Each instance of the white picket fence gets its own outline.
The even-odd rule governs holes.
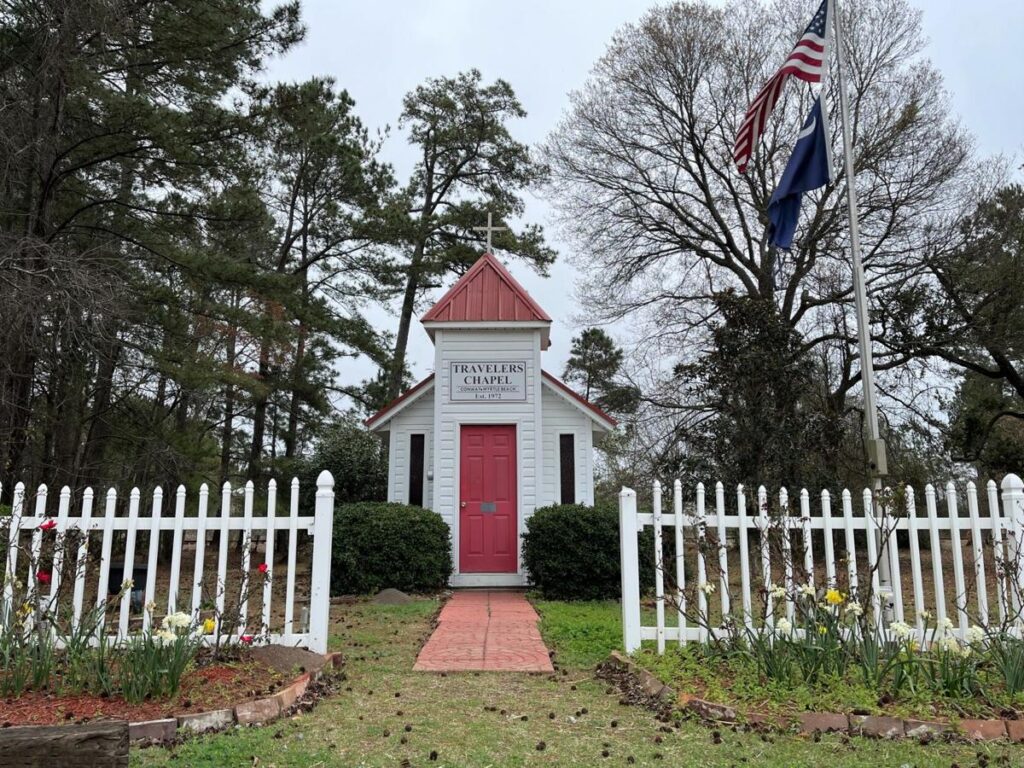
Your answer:
[[[0,525],[6,525],[7,551],[3,599],[4,616],[11,608],[19,573],[26,572],[25,591],[30,602],[44,597],[34,592],[48,587],[38,579],[37,568],[46,546],[53,547],[49,586],[50,605],[57,599],[66,557],[75,557],[74,586],[70,605],[72,626],[78,626],[84,611],[105,601],[144,564],[146,576],[141,604],[148,606],[165,593],[167,614],[188,608],[194,619],[211,612],[218,627],[205,640],[220,636],[220,642],[236,642],[245,635],[258,636],[261,641],[305,648],[325,654],[327,646],[334,493],[334,478],[326,470],[318,476],[313,516],[299,514],[299,480],[291,480],[288,514],[277,514],[277,482],[269,480],[265,497],[265,515],[255,516],[256,488],[250,480],[241,491],[241,514],[233,514],[236,496],[228,482],[222,488],[219,514],[210,515],[210,492],[206,483],[200,486],[194,508],[183,485],[176,489],[173,514],[165,514],[163,489],[155,488],[147,514],[138,487],[130,491],[126,515],[118,516],[118,493],[113,487],[106,492],[104,514],[95,514],[93,489],[84,489],[72,515],[72,491],[66,486],[59,493],[54,518],[47,485],[40,485],[34,497],[28,497],[23,483],[15,485],[10,519],[0,518]],[[275,618],[272,609],[276,578],[265,579],[252,561],[253,545],[261,533],[268,572],[274,573],[275,531],[288,532],[283,621]],[[296,621],[296,575],[300,533],[313,537],[309,605],[299,607],[301,620],[308,610],[307,626]],[[133,617],[132,592],[126,591],[121,598],[116,633],[106,632],[111,641],[128,637]],[[206,572],[208,534],[219,531],[216,584],[209,584]],[[172,536],[170,567],[165,570],[167,591],[158,590],[160,541],[166,535]],[[233,606],[225,604],[233,579],[238,590],[238,619],[230,635],[219,626]],[[251,579],[263,579],[261,612],[254,618],[248,607]],[[237,565],[229,571],[231,532],[242,531],[244,543]],[[64,552],[64,534],[75,530],[83,532],[75,552]],[[153,620],[149,610],[134,608],[134,620],[145,631]],[[181,573],[186,542],[195,547],[191,573]],[[22,538],[30,538],[28,563],[19,570],[18,558]],[[113,560],[115,532],[124,532],[124,555]],[[136,548],[138,535],[150,533],[144,562]],[[91,577],[97,585],[94,603],[86,605],[86,584]],[[96,637],[105,631],[105,617],[99,616]],[[214,609],[208,605],[213,594]],[[98,543],[99,559],[94,558]]]
[[[924,489],[925,517],[919,517],[913,488],[905,488],[905,509],[890,510],[864,490],[860,509],[855,511],[852,493],[843,490],[837,515],[833,515],[831,494],[823,490],[814,510],[808,490],[799,491],[798,513],[791,512],[787,490],[778,492],[778,514],[770,513],[767,489],[760,487],[751,512],[745,488],[738,486],[731,509],[727,507],[724,485],[716,484],[713,501],[707,498],[704,484],[698,484],[691,503],[684,505],[682,484],[675,480],[671,514],[663,511],[661,484],[653,484],[651,512],[638,513],[636,492],[624,487],[619,495],[623,632],[626,652],[638,650],[643,640],[655,640],[660,654],[668,642],[707,641],[727,619],[751,626],[773,626],[774,607],[765,585],[777,584],[794,594],[794,564],[818,589],[835,585],[840,576],[852,594],[869,595],[875,623],[885,632],[887,619],[909,623],[926,641],[924,611],[933,616],[932,625],[943,625],[948,615],[961,637],[970,625],[1016,625],[1022,616],[1021,596],[1024,592],[1024,554],[1017,545],[1024,540],[1024,481],[1013,473],[1003,478],[1001,492],[993,480],[986,483],[986,514],[980,509],[977,486],[969,482],[965,488],[967,515],[962,515],[957,485],[948,482],[941,496],[931,484]],[[642,625],[638,533],[647,525],[653,526],[655,575],[655,625]],[[675,564],[664,562],[664,527],[673,527]],[[766,530],[780,530],[781,551],[773,555]],[[891,584],[884,584],[878,555],[886,558]],[[666,601],[676,609],[673,625],[666,624]],[[930,556],[930,579],[923,573],[922,554]],[[697,583],[687,588],[687,557]],[[673,593],[665,595],[666,574],[675,581]],[[793,620],[793,601],[786,601],[787,619]],[[687,610],[687,599],[699,601],[695,612]],[[859,589],[859,580],[870,578],[870,589]],[[794,549],[802,549],[802,563],[795,563]],[[953,570],[951,587],[947,577],[950,562]],[[705,619],[688,623],[687,614]],[[727,547],[730,537],[735,538],[736,548]],[[710,535],[718,546],[707,547]]]

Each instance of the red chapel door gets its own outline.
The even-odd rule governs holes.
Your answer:
[[[460,490],[459,507],[459,570],[463,573],[515,573],[517,568],[517,494],[516,429],[514,425],[462,425],[461,430]]]

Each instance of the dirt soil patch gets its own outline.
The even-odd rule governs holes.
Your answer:
[[[109,719],[121,719],[135,722],[158,719],[231,707],[239,703],[272,695],[299,674],[293,662],[300,657],[291,652],[299,649],[282,648],[280,654],[269,653],[269,648],[253,649],[235,660],[214,662],[210,657],[200,659],[200,665],[185,674],[179,693],[174,698],[133,704],[117,696],[107,697],[84,693],[59,695],[49,692],[32,691],[17,697],[0,700],[0,727],[24,725],[49,725]],[[318,660],[318,666],[323,665],[323,658],[315,654],[308,654]],[[257,657],[257,650],[264,656],[271,656],[273,661]]]
[[[302,648],[274,645],[254,647],[250,653],[252,658],[289,678],[293,678],[304,673],[318,672],[324,665],[326,660],[324,656]]]

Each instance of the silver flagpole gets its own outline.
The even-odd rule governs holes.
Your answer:
[[[869,474],[873,477],[874,499],[878,499],[882,490],[882,478],[887,472],[885,444],[881,438],[877,408],[866,286],[860,244],[858,213],[848,102],[845,80],[845,57],[841,34],[839,0],[832,0],[832,18],[837,59],[837,72],[843,140],[844,166],[845,170],[855,299],[865,414],[867,425],[867,454]],[[886,605],[886,614],[891,618],[892,583],[885,541],[879,551],[879,580],[881,590],[889,595]]]

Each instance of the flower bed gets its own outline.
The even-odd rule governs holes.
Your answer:
[[[183,675],[179,689],[174,695],[161,698],[153,697],[137,702],[130,701],[120,695],[104,695],[86,691],[57,693],[50,691],[31,691],[0,701],[0,726],[59,724],[103,719],[150,720],[231,707],[241,702],[274,694],[290,680],[282,671],[242,653],[232,660],[214,659],[211,653],[200,654],[195,666]]]
[[[937,620],[927,611],[916,617],[915,626],[897,621],[885,625],[875,617],[870,599],[860,602],[836,588],[819,590],[808,584],[788,589],[772,584],[761,591],[762,607],[757,621],[703,625],[710,637],[709,642],[668,647],[662,656],[645,649],[636,655],[635,662],[681,694],[744,712],[754,712],[778,719],[796,719],[805,712],[837,713],[844,718],[887,717],[943,723],[989,720],[1024,721],[1024,641],[1012,627],[969,627],[959,632],[948,618]],[[701,616],[690,615],[699,624]]]
[[[35,703],[57,698],[75,697],[80,707],[95,712],[98,708],[87,703],[92,698],[108,702],[118,700],[134,705],[152,702],[172,703],[180,696],[186,675],[195,672],[200,661],[205,666],[235,660],[235,641],[245,647],[266,640],[268,630],[263,626],[260,636],[245,633],[255,620],[248,608],[251,598],[270,584],[271,575],[265,562],[250,570],[244,565],[237,590],[229,594],[218,577],[213,595],[203,598],[193,614],[173,610],[161,616],[155,601],[141,606],[143,590],[129,577],[108,595],[106,579],[102,578],[95,594],[88,594],[83,576],[88,563],[87,542],[76,529],[58,533],[56,520],[48,517],[38,524],[27,547],[20,544],[19,530],[0,523],[0,540],[7,543],[0,600],[0,693],[8,702],[25,697],[30,712]],[[75,563],[66,553],[79,551]],[[122,565],[119,570],[126,575],[130,572]]]
[[[1016,743],[1024,743],[1024,720],[995,718],[987,719],[965,718],[950,722],[882,715],[850,714],[845,712],[811,711],[785,714],[765,712],[759,709],[746,709],[698,697],[690,693],[679,694],[648,669],[616,651],[597,668],[597,677],[616,683],[625,696],[621,703],[641,704],[658,712],[659,719],[669,722],[673,710],[681,711],[709,723],[742,723],[746,728],[760,730],[795,730],[816,740],[824,733],[836,733],[885,739],[914,738],[925,744],[940,738],[946,740],[991,741],[1007,739]]]

